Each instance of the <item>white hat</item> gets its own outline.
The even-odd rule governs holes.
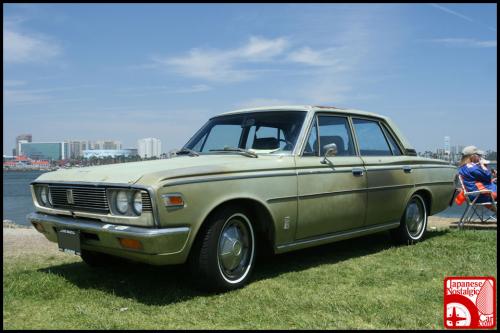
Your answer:
[[[462,154],[465,156],[476,154],[481,156],[485,155],[485,152],[480,150],[475,146],[468,146],[463,149]]]

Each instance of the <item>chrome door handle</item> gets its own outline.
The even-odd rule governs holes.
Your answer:
[[[364,174],[364,170],[361,168],[353,168],[352,171],[353,175],[356,176],[362,176]]]
[[[410,166],[404,166],[403,169],[404,172],[407,173],[411,173],[412,169]]]

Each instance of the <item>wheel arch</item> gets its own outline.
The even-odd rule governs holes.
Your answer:
[[[409,193],[409,194],[406,199],[406,202],[404,207],[407,207],[408,204],[413,196],[413,195],[417,194],[421,196],[424,201],[425,206],[426,210],[427,216],[431,215],[432,202],[433,198],[432,193],[429,188],[424,188],[420,187],[422,188],[417,188]]]
[[[198,241],[207,225],[207,222],[212,215],[218,210],[228,206],[239,206],[247,208],[248,212],[250,215],[253,226],[256,231],[258,240],[264,242],[270,249],[274,249],[275,237],[275,226],[274,219],[268,207],[258,200],[257,199],[246,197],[227,199],[214,205],[203,218],[194,238],[193,243],[194,244]]]

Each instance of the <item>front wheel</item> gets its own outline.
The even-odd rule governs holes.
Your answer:
[[[426,231],[428,217],[425,203],[422,197],[418,194],[414,194],[409,201],[401,220],[399,228],[391,230],[391,233],[396,243],[403,244],[413,244],[423,239]]]
[[[247,283],[255,262],[256,239],[250,216],[245,209],[237,207],[226,207],[214,213],[206,222],[206,227],[200,230],[201,234],[194,247],[190,264],[193,272],[200,285],[204,289],[221,291],[240,288]]]

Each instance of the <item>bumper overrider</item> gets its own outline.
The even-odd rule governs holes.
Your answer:
[[[188,253],[186,246],[190,231],[189,227],[161,228],[148,228],[110,224],[90,219],[66,217],[37,213],[27,214],[27,218],[49,241],[58,242],[57,230],[66,229],[79,231],[81,235],[81,249],[104,253],[150,264],[156,265],[179,264],[186,261]],[[137,241],[141,246],[136,249],[124,248],[121,241],[122,239]]]

